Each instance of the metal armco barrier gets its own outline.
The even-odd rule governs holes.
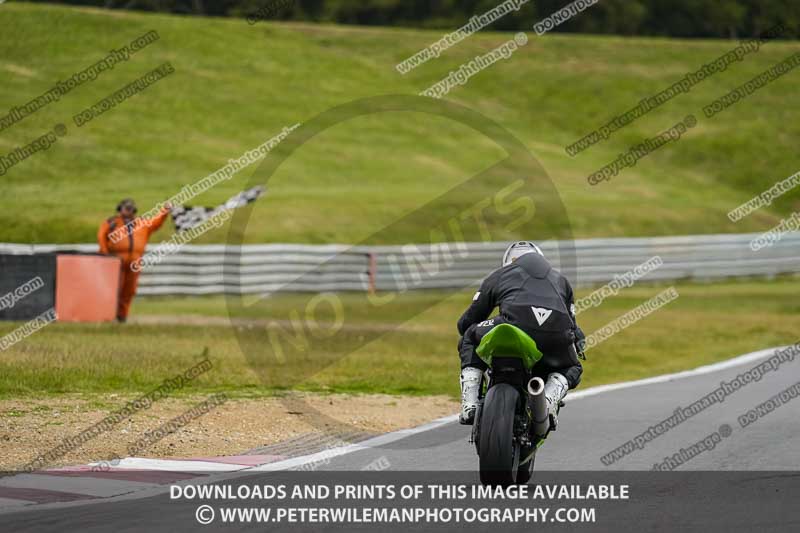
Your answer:
[[[268,293],[272,292],[379,291],[473,287],[498,265],[500,258],[508,243],[464,243],[374,246],[270,244],[229,247],[222,245],[186,245],[176,254],[165,256],[162,262],[144,270],[140,279],[139,295],[178,295]],[[605,283],[656,256],[662,257],[663,265],[647,275],[643,281],[670,280],[709,280],[733,277],[767,276],[800,272],[800,232],[786,235],[774,245],[755,252],[750,249],[750,241],[761,234],[734,234],[639,238],[582,239],[574,242],[577,259],[577,274],[572,281],[575,286],[591,286]],[[97,246],[93,244],[69,245],[25,245],[0,243],[0,253],[24,254],[70,250],[95,253]],[[540,246],[558,269],[557,242],[545,242]]]

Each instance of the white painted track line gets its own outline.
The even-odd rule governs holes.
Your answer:
[[[332,458],[368,448],[378,447],[407,437],[416,434],[432,430],[446,424],[453,423],[458,420],[458,415],[450,415],[417,427],[385,434],[354,444],[326,450],[312,454],[276,462],[254,468],[253,471],[276,471],[299,467],[306,464],[324,461]],[[786,347],[777,347],[757,351],[717,363],[706,365],[690,370],[633,381],[599,386],[584,390],[569,393],[564,401],[574,401],[608,392],[689,378],[720,371],[770,357],[777,351]]]

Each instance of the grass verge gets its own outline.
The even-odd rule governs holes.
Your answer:
[[[226,391],[228,395],[246,397],[270,395],[289,389],[326,392],[457,395],[456,319],[470,300],[471,293],[411,292],[403,302],[378,309],[365,307],[362,294],[341,294],[343,324],[336,336],[313,344],[305,355],[283,362],[244,355],[269,339],[276,329],[263,327],[271,312],[304,305],[308,297],[292,295],[273,298],[268,309],[254,307],[238,311],[234,327],[228,323],[225,302],[222,297],[138,298],[132,314],[145,324],[80,324],[54,323],[5,351],[0,361],[0,397],[20,397],[67,393],[146,392],[199,362],[206,347],[214,367],[177,393]],[[582,387],[629,380],[696,367],[759,349],[796,342],[800,324],[800,279],[788,278],[771,281],[733,281],[709,284],[676,283],[679,298],[597,346],[588,355]],[[665,285],[640,284],[579,315],[579,324],[590,334],[664,289]],[[19,324],[0,323],[0,336],[9,332]]]

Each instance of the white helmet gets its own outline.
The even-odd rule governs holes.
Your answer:
[[[502,262],[502,266],[506,266],[512,263],[522,256],[531,253],[535,253],[544,257],[544,255],[539,247],[535,243],[528,241],[520,241],[512,244],[507,248],[503,256]]]

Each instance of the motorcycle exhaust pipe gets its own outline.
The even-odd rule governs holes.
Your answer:
[[[532,428],[535,435],[541,437],[547,434],[550,427],[550,421],[546,397],[544,393],[545,387],[544,381],[538,377],[534,377],[528,383],[527,390],[530,400],[530,406],[533,413]]]

